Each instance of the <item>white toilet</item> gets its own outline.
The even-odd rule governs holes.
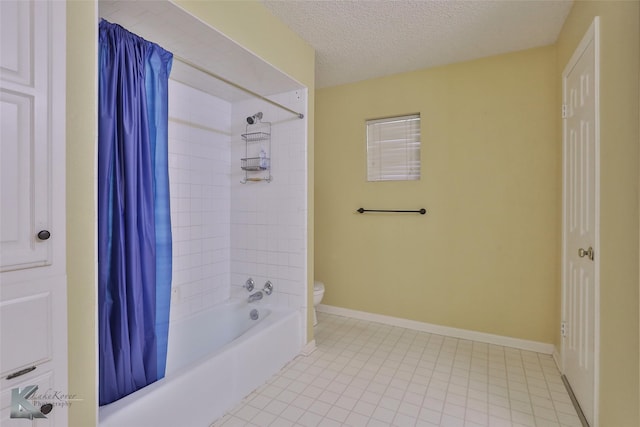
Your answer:
[[[323,282],[318,281],[314,281],[314,298],[313,302],[314,306],[313,317],[313,323],[314,327],[318,323],[317,318],[316,308],[319,303],[321,302],[325,291],[325,287]]]

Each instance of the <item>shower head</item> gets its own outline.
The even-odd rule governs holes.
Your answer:
[[[254,116],[247,117],[247,123],[251,125],[261,120],[263,116],[263,112],[259,112],[253,115]]]

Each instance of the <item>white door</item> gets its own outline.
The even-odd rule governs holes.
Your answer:
[[[67,356],[65,222],[65,172],[66,4],[61,1],[15,0],[0,0],[0,333],[0,423],[3,427],[64,426],[68,424],[66,404],[71,403],[61,396],[71,394],[67,388]],[[29,422],[29,414],[37,417]]]
[[[47,64],[47,13],[35,9],[31,2],[3,1],[0,11],[1,26],[0,95],[1,143],[0,160],[0,195],[3,209],[0,221],[0,271],[6,271],[51,263],[51,246],[47,233],[51,233],[49,193],[48,189],[51,164],[48,160],[51,140],[48,136],[48,116],[47,93],[49,88]],[[44,26],[45,31],[34,31]]]
[[[594,427],[597,422],[597,386],[599,335],[599,293],[598,288],[599,266],[599,157],[598,54],[598,19],[596,18],[563,72],[563,283],[563,332],[562,347],[563,371],[589,424]]]

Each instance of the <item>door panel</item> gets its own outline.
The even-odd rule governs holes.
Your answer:
[[[5,377],[9,374],[25,368],[43,363],[52,357],[52,347],[51,342],[53,338],[51,306],[52,307],[51,293],[43,293],[0,302],[0,337],[2,337],[2,347],[0,351],[0,376]]]
[[[598,126],[596,41],[594,33],[584,39],[563,74],[564,103],[565,107],[563,149],[564,153],[563,234],[563,373],[567,378],[585,416],[590,425],[594,425],[596,410],[597,347],[598,285],[598,216],[597,203],[599,199],[598,174]]]
[[[50,131],[49,109],[53,107],[50,97],[48,38],[48,7],[35,7],[32,1],[0,1],[2,52],[0,56],[0,112],[2,129],[0,136],[0,204],[2,211],[0,217],[0,271],[8,271],[51,264],[51,241],[39,239],[37,235],[40,230],[50,230],[50,204],[51,160],[50,156],[52,135]]]

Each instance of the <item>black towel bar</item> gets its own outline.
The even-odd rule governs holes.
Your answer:
[[[362,214],[366,212],[381,212],[402,213],[418,213],[422,215],[426,214],[426,209],[423,208],[418,210],[384,210],[368,209],[360,208],[356,211]]]

